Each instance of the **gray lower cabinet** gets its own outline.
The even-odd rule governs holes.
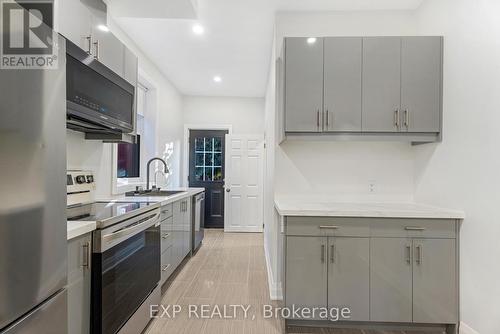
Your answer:
[[[306,38],[292,37],[285,40],[285,107],[286,111],[285,118],[285,132],[318,132],[322,131],[322,120],[323,70],[323,39],[319,38],[312,40]]]
[[[362,97],[363,113],[363,124],[362,128],[364,132],[399,132],[400,125],[399,116],[400,107],[401,67],[401,38],[397,37],[369,37],[363,39],[363,92]]]
[[[285,217],[285,258],[284,297],[286,306],[319,307],[326,305],[330,308],[350,308],[352,318],[343,320],[401,324],[410,323],[457,326],[458,320],[458,221],[442,219],[349,218],[313,217]]]
[[[412,279],[411,248],[412,244],[411,239],[401,238],[372,238],[370,248],[371,265],[370,266],[370,310],[371,316],[369,320],[383,322],[412,322]]]
[[[327,237],[311,237],[289,236],[286,240],[286,273],[285,296],[285,301],[287,308],[292,306],[313,308],[314,307],[326,307],[328,303],[327,298],[327,279],[328,275],[326,257],[327,242]]]
[[[351,318],[348,320],[357,321],[368,321],[370,307],[369,303],[370,251],[370,238],[358,238],[330,237],[328,241],[328,308],[340,308],[348,307],[351,312]]]
[[[362,112],[361,103],[362,73],[362,39],[354,37],[329,37],[324,39],[324,100],[323,131],[328,132],[361,132],[361,127]]]
[[[68,241],[68,284],[67,288],[68,304],[68,333],[77,334],[86,334],[90,333],[90,314],[91,282],[91,233],[78,237]]]
[[[419,323],[455,323],[457,320],[457,307],[458,303],[457,288],[458,284],[457,279],[456,252],[456,241],[452,239],[415,239],[413,242],[414,257],[413,262],[413,321]]]

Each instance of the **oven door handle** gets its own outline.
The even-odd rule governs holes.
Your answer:
[[[161,214],[157,213],[150,218],[145,221],[133,224],[109,234],[102,235],[102,240],[108,243],[113,241],[124,237],[129,235],[133,235],[146,229],[156,224],[157,221]]]

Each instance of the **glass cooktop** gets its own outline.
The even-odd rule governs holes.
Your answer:
[[[101,221],[129,213],[129,212],[152,205],[157,203],[149,202],[120,202],[122,203],[114,202],[96,202],[67,208],[67,220],[72,221]]]

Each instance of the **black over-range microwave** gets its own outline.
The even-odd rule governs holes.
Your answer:
[[[134,100],[135,88],[130,83],[95,59],[86,52],[70,41],[66,39],[67,57],[66,61],[67,111],[67,128],[88,133],[131,133],[134,128]]]

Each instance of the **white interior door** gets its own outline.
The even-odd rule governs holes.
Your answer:
[[[263,161],[264,135],[226,135],[225,191],[225,203],[226,209],[224,226],[226,232],[263,232],[263,172],[264,166]]]

